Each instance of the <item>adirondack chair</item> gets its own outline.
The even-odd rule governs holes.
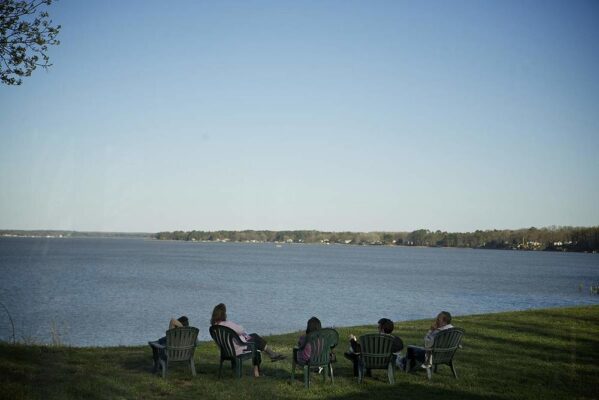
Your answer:
[[[237,378],[242,378],[242,365],[243,361],[249,359],[253,361],[253,365],[260,365],[261,361],[261,352],[257,350],[254,343],[250,342],[246,343],[242,341],[235,331],[226,326],[212,325],[209,330],[211,336],[220,349],[220,364],[218,377],[221,379],[223,363],[226,360],[230,360],[232,369],[235,369]],[[246,347],[247,351],[239,355],[236,354],[234,343]]]
[[[339,338],[339,334],[335,329],[329,328],[324,328],[317,331],[312,332],[307,336],[303,346],[293,348],[293,355],[291,377],[291,381],[295,381],[295,370],[297,365],[303,366],[304,380],[304,384],[306,388],[310,388],[310,370],[316,368],[322,367],[324,369],[323,378],[324,382],[330,373],[331,383],[334,383],[334,374],[331,357],[332,349],[338,344]],[[305,363],[298,359],[298,352],[303,350],[309,344],[311,348],[310,359]]]
[[[432,348],[430,350],[429,362],[424,364],[427,374],[429,380],[432,379],[432,372],[437,372],[438,365],[444,364],[449,365],[455,378],[458,378],[454,363],[453,362],[453,358],[458,348],[461,348],[461,341],[464,334],[463,330],[456,328],[449,328],[451,329],[444,330],[436,334]]]
[[[360,347],[358,370],[358,380],[361,384],[367,369],[386,369],[390,385],[395,383],[395,364],[394,360],[395,356],[391,351],[394,340],[392,335],[380,333],[368,334],[362,336],[358,339]]]
[[[196,346],[196,342],[199,331],[196,327],[179,327],[166,331],[166,346],[161,345],[157,342],[150,342],[150,346],[158,351],[158,359],[159,365],[162,370],[162,377],[166,379],[168,365],[173,362],[189,362],[193,377],[196,375],[194,359],[194,355]],[[154,366],[156,370],[157,365]]]

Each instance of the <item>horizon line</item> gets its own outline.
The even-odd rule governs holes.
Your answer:
[[[438,229],[434,230],[427,228],[420,228],[412,230],[370,230],[366,231],[354,230],[332,230],[310,229],[210,229],[206,230],[194,229],[187,230],[183,229],[152,231],[133,231],[89,230],[61,229],[19,229],[1,228],[0,232],[12,231],[25,232],[62,232],[85,233],[120,234],[155,234],[163,232],[190,232],[194,231],[201,232],[234,232],[257,231],[284,232],[309,232],[311,231],[327,233],[409,233],[421,230],[426,230],[430,232],[465,233],[480,231],[514,231],[534,229],[541,230],[545,229],[550,230],[569,229],[592,228],[599,228],[599,224],[595,225],[582,226],[566,225],[551,225],[539,227],[532,226],[528,227],[512,228],[496,228],[482,229],[478,228],[470,231],[455,231]]]

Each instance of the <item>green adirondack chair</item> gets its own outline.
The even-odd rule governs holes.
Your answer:
[[[368,334],[361,336],[358,340],[360,345],[361,353],[359,353],[358,376],[359,383],[362,383],[366,370],[379,369],[386,369],[390,385],[395,383],[395,361],[394,363],[395,356],[391,351],[394,339],[392,335],[381,333],[375,334]]]
[[[338,344],[339,338],[339,334],[335,329],[329,328],[324,328],[317,331],[311,332],[307,337],[302,347],[295,347],[293,350],[293,355],[291,375],[291,381],[295,381],[295,370],[297,365],[303,367],[304,379],[304,384],[306,388],[310,388],[310,370],[316,368],[323,368],[323,382],[330,374],[331,383],[334,383],[334,373],[332,363],[332,349]],[[303,350],[308,344],[311,349],[310,358],[305,364],[302,360],[298,360],[298,352]]]
[[[173,362],[189,362],[193,377],[196,375],[194,357],[197,338],[199,332],[198,328],[192,327],[179,327],[166,331],[166,345],[162,346],[156,342],[151,342],[150,345],[158,351],[158,357],[159,365],[162,370],[162,377],[166,379],[168,365]]]
[[[261,361],[261,352],[257,350],[254,343],[250,342],[246,343],[242,341],[235,331],[227,327],[218,325],[212,325],[209,330],[211,336],[220,349],[220,364],[218,377],[221,378],[222,372],[223,362],[227,360],[231,361],[231,366],[236,372],[236,376],[240,379],[242,376],[242,365],[244,360],[252,360],[254,365],[260,365]],[[246,347],[247,351],[239,355],[236,354],[234,343]]]
[[[428,380],[432,379],[432,372],[437,372],[438,365],[444,364],[449,365],[455,378],[458,378],[454,363],[453,358],[458,348],[461,348],[461,343],[464,333],[464,331],[458,328],[449,328],[451,329],[444,330],[436,334],[432,348],[430,350],[430,362],[424,365],[427,371]]]

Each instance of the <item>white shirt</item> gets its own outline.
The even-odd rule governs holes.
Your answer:
[[[424,338],[425,348],[428,349],[432,348],[434,341],[435,336],[440,332],[445,330],[448,329],[453,328],[453,325],[449,324],[446,325],[441,327],[435,330],[429,330],[425,336]]]

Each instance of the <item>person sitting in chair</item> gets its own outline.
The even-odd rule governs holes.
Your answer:
[[[156,343],[161,346],[166,346],[166,335],[154,342],[149,342],[151,349],[152,347],[154,367],[153,368],[154,372],[157,371],[158,367],[159,352],[157,347],[152,344]],[[189,322],[188,317],[182,316],[176,319],[172,318],[169,322],[169,326],[168,330],[176,328],[185,327],[189,326]]]
[[[294,359],[298,362],[303,365],[309,361],[312,354],[312,349],[309,343],[304,346],[307,337],[311,332],[317,331],[322,328],[320,320],[316,317],[313,317],[308,320],[305,335],[300,336],[298,343],[299,349],[303,346],[302,350],[298,352],[296,356],[294,354]]]
[[[350,341],[350,351],[344,353],[344,356],[353,363],[353,372],[355,377],[358,377],[359,356],[360,350],[361,352],[360,345],[355,337],[352,333],[349,337]],[[391,335],[394,329],[394,323],[389,319],[383,318],[378,321],[378,332]],[[404,345],[402,340],[400,337],[392,335],[394,337],[391,352],[394,353],[399,353],[403,349]],[[367,370],[365,374],[370,375],[370,370]]]
[[[240,338],[243,343],[250,342],[255,343],[256,349],[266,353],[270,357],[273,362],[285,359],[285,356],[275,352],[268,346],[266,340],[259,335],[255,333],[248,334],[243,327],[231,321],[227,321],[226,306],[223,302],[214,307],[211,319],[210,321],[211,325],[219,325],[227,327],[233,330]],[[235,344],[235,350],[237,355],[244,353],[246,350],[246,346]],[[260,377],[258,361],[254,359],[254,377]]]
[[[416,367],[416,363],[425,364],[429,363],[430,351],[434,343],[435,337],[439,332],[452,328],[451,322],[452,318],[450,313],[446,311],[441,311],[431,325],[429,330],[424,338],[424,347],[421,347],[409,345],[407,349],[406,357],[398,361],[399,368],[403,370],[409,371]]]

